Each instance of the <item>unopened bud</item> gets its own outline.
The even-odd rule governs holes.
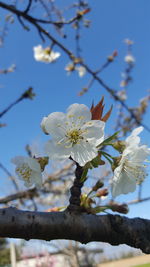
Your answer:
[[[106,188],[99,190],[96,194],[97,197],[101,197],[109,195],[108,194],[108,189]]]
[[[31,86],[29,89],[25,91],[22,95],[22,98],[27,98],[32,100],[35,96],[36,95],[33,91],[33,89]]]
[[[98,180],[94,186],[93,185],[92,191],[97,191],[98,189],[103,187],[104,185],[104,183],[100,180]]]
[[[119,213],[127,214],[129,212],[129,208],[128,208],[127,204],[120,204],[114,203],[110,205],[110,209],[113,211],[115,211]]]
[[[107,60],[110,62],[112,62],[114,59],[115,58],[111,55],[107,57]]]
[[[120,152],[124,152],[122,151],[124,150],[126,146],[124,141],[117,141],[113,143],[112,146],[117,150]]]
[[[112,62],[114,59],[118,54],[117,50],[116,50],[111,54],[113,55],[108,56],[107,59],[109,62]]]
[[[114,57],[118,56],[118,51],[116,50],[115,49],[112,55]]]

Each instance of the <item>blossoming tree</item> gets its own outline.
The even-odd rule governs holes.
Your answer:
[[[61,239],[74,240],[85,244],[89,242],[96,241],[107,242],[113,245],[126,244],[136,248],[140,248],[144,253],[150,253],[150,221],[145,219],[137,218],[132,219],[119,215],[113,212],[125,214],[129,211],[127,204],[120,204],[114,201],[115,196],[124,195],[135,191],[137,186],[143,183],[147,175],[148,158],[150,154],[150,149],[147,145],[143,145],[140,139],[139,134],[145,129],[149,131],[149,127],[143,123],[143,116],[148,105],[149,95],[140,101],[140,105],[131,110],[126,103],[127,96],[126,87],[130,82],[131,78],[131,72],[134,66],[135,60],[131,52],[132,42],[129,40],[125,40],[128,47],[128,52],[124,59],[127,65],[121,85],[124,88],[118,92],[108,87],[106,83],[101,79],[99,75],[101,71],[114,61],[117,55],[117,51],[114,51],[107,59],[106,63],[97,71],[93,71],[80,56],[80,50],[78,47],[76,54],[69,50],[48,31],[43,25],[51,25],[55,27],[57,31],[61,31],[66,24],[72,25],[75,29],[79,30],[80,22],[86,23],[86,27],[89,22],[84,20],[85,15],[90,12],[89,4],[82,1],[76,4],[77,8],[76,14],[69,21],[64,19],[59,13],[59,21],[57,20],[38,18],[39,10],[34,17],[32,13],[32,6],[38,6],[37,1],[29,0],[27,5],[23,11],[14,4],[6,3],[6,1],[0,1],[0,9],[6,10],[11,12],[11,16],[7,17],[7,21],[15,15],[18,19],[20,24],[27,30],[29,30],[27,23],[37,29],[42,41],[45,37],[51,42],[51,46],[45,47],[41,45],[34,46],[33,51],[35,60],[45,63],[52,63],[57,61],[62,54],[53,48],[55,46],[62,50],[69,58],[71,62],[66,65],[65,70],[70,74],[75,71],[82,77],[87,73],[91,74],[91,79],[87,87],[83,88],[79,94],[82,95],[89,90],[95,80],[111,95],[112,99],[119,102],[121,106],[118,121],[116,127],[117,129],[112,136],[105,129],[108,120],[111,116],[112,106],[105,115],[103,113],[104,109],[103,98],[94,106],[88,107],[84,104],[73,103],[69,106],[66,113],[60,112],[54,112],[44,116],[41,122],[41,127],[43,131],[47,136],[47,141],[44,147],[44,155],[40,157],[28,153],[30,156],[17,156],[12,159],[12,163],[15,164],[16,176],[23,181],[25,186],[30,188],[26,191],[17,193],[2,200],[1,203],[5,203],[17,198],[31,197],[44,187],[45,183],[42,175],[51,160],[69,160],[74,169],[74,179],[70,187],[69,204],[64,207],[49,208],[49,212],[26,211],[10,207],[0,209],[0,236],[13,238],[53,240]],[[100,168],[108,163],[112,172],[112,176],[109,189],[104,187],[104,181],[99,178],[87,193],[83,193],[84,183],[89,181],[89,174],[92,169]],[[33,89],[30,87],[12,104],[0,114],[0,118],[15,105],[26,98],[32,99],[34,96]],[[52,10],[56,12],[54,1],[39,1],[43,5],[48,17],[50,5]],[[111,199],[102,204],[101,200],[110,193]],[[5,73],[13,71],[14,67],[10,68],[0,73]],[[122,115],[122,109],[127,111],[128,115]],[[121,129],[123,133],[123,138],[120,137]],[[100,203],[96,200],[99,199]],[[56,14],[58,14],[58,8]]]

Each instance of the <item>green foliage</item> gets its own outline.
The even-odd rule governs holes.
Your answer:
[[[4,248],[0,250],[0,267],[1,265],[10,264],[10,249],[8,248]]]
[[[6,239],[2,238],[0,238],[0,267],[1,267],[5,265],[5,266],[9,266],[10,262],[11,264],[10,257],[10,251],[9,244]],[[16,248],[16,258],[19,259],[19,254]]]

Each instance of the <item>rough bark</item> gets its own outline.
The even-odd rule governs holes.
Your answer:
[[[35,212],[25,211],[19,210],[15,208],[7,208],[5,209],[0,209],[0,236],[3,237],[28,239],[41,239],[50,241],[51,240],[62,239],[73,240],[78,241],[85,244],[92,241],[107,242],[113,245],[126,244],[133,247],[141,249],[144,253],[150,254],[150,220],[143,219],[139,218],[130,219],[126,217],[117,215],[98,215],[71,213],[67,211],[63,212],[53,212],[49,213],[43,212]]]

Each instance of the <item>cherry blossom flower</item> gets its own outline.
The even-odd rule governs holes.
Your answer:
[[[36,61],[39,61],[47,63],[51,63],[55,61],[56,61],[57,58],[60,57],[60,53],[59,52],[55,52],[50,49],[50,47],[45,48],[45,49],[41,47],[43,46],[39,45],[37,47],[36,45],[33,49],[34,53],[34,57]]]
[[[138,136],[143,129],[143,127],[139,127],[135,129],[134,129],[131,134],[125,141],[125,146],[126,146],[121,156],[118,167],[115,168],[114,172],[114,176],[112,182],[112,196],[115,197],[121,194],[126,194],[130,192],[132,192],[136,190],[136,184],[140,184],[144,180],[147,175],[145,168],[147,166],[143,163],[150,154],[150,148],[149,148],[145,145],[140,145],[140,137]]]
[[[121,101],[123,101],[127,100],[127,97],[126,90],[119,90],[117,93],[117,95]]]
[[[65,68],[65,70],[66,70],[68,75],[70,75],[73,71],[77,71],[79,75],[79,77],[83,77],[85,75],[86,71],[85,67],[81,66],[77,66],[73,63],[69,63]]]
[[[77,66],[76,65],[75,70],[78,71],[79,77],[83,77],[85,75],[86,71],[85,67],[81,66]]]
[[[27,187],[31,187],[34,183],[36,187],[41,187],[42,183],[42,179],[41,170],[40,164],[38,163],[36,159],[28,157],[18,156],[11,160],[16,166],[16,167],[15,171],[19,178],[24,181],[24,185]]]
[[[126,55],[124,59],[126,63],[127,62],[129,64],[133,64],[135,62],[135,58],[130,54]]]
[[[48,141],[45,147],[45,150],[50,159],[56,159],[58,160],[70,158],[70,157],[81,166],[83,166],[94,158],[98,155],[98,151],[97,147],[104,139],[104,130],[105,122],[98,120],[91,120],[91,113],[88,107],[82,104],[72,104],[67,110],[67,114],[60,112],[55,112],[48,115],[48,117],[44,117],[41,123],[41,126],[44,131],[52,136],[52,140]]]

